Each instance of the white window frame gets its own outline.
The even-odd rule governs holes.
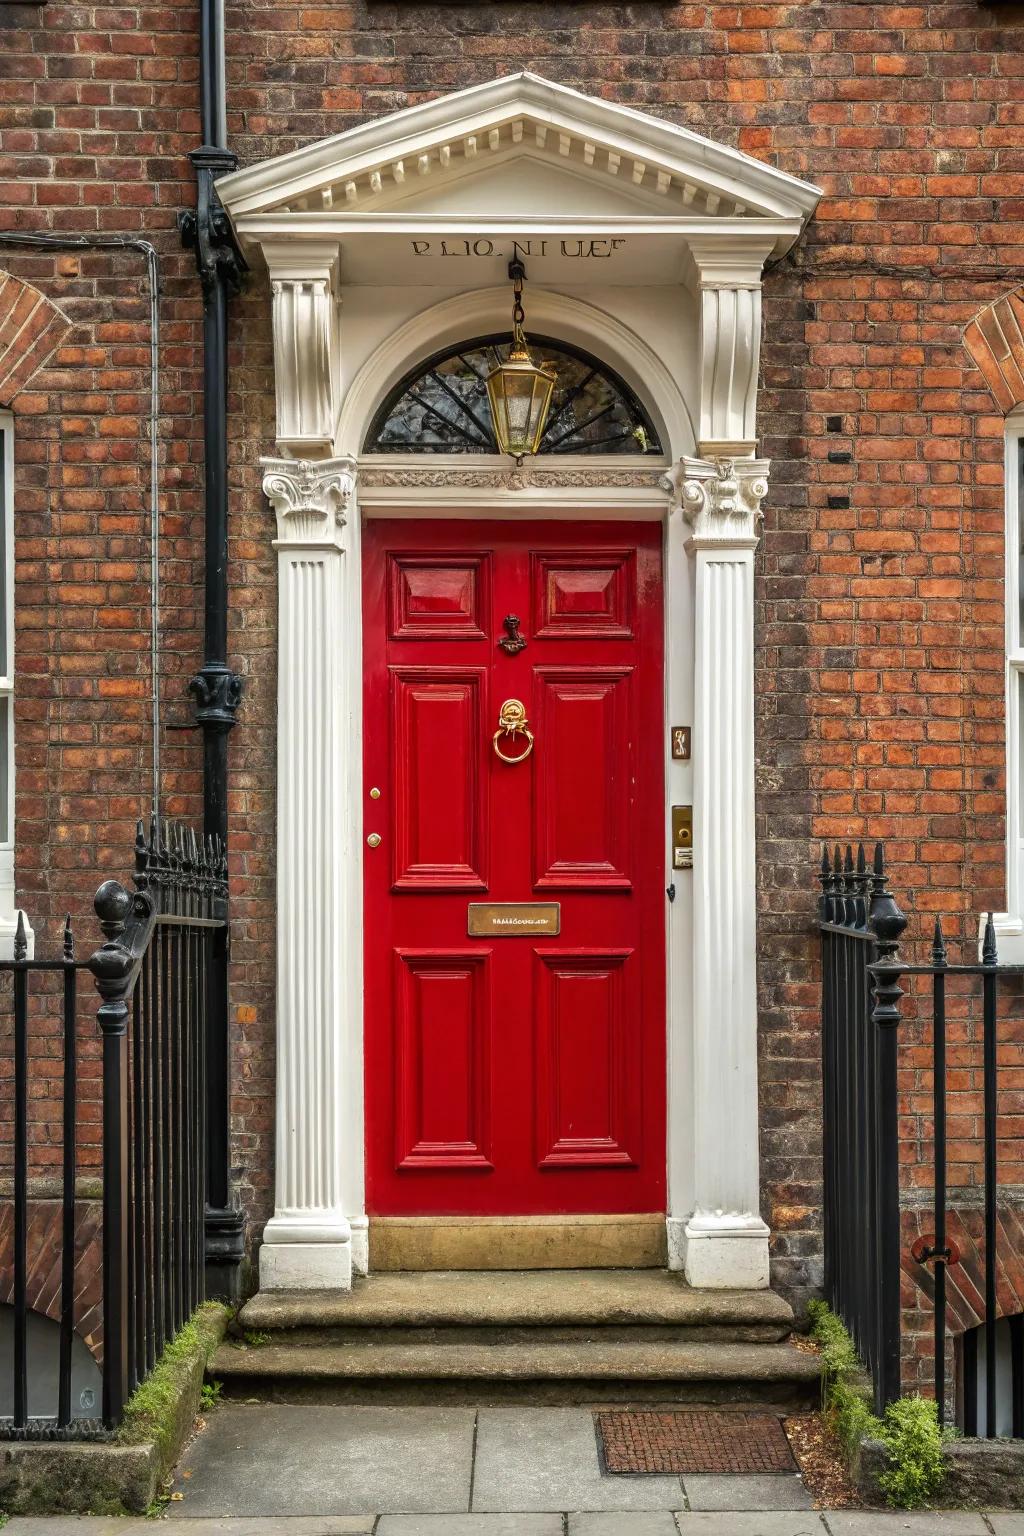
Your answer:
[[[0,617],[5,637],[6,670],[0,673],[0,708],[8,712],[6,782],[7,786],[6,825],[7,837],[0,840],[0,958],[12,958],[18,914],[15,899],[15,835],[14,678],[14,419],[11,411],[0,411],[0,536],[3,540],[4,568]],[[25,922],[29,956],[34,954],[34,936],[26,914]]]
[[[1024,674],[1024,625],[1021,614],[1021,588],[1020,569],[1024,544],[1024,501],[1021,494],[1021,479],[1024,472],[1024,408],[1007,417],[1004,439],[1005,529],[1004,586],[1005,611],[1006,828],[1006,881],[1007,911],[994,916],[1000,961],[1007,963],[1024,963],[1024,801],[1021,782],[1024,768],[1024,714],[1020,705]],[[985,917],[982,913],[980,933],[984,931]]]

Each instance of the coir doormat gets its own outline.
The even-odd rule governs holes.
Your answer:
[[[603,1467],[610,1474],[784,1473],[796,1471],[796,1464],[780,1419],[771,1414],[736,1411],[651,1411],[605,1410],[594,1414]]]

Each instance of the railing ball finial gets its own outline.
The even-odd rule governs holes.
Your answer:
[[[132,895],[117,881],[112,879],[103,882],[97,891],[94,900],[94,907],[104,936],[109,940],[116,939],[123,930],[132,906]]]

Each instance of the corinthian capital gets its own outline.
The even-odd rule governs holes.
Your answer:
[[[666,473],[664,487],[674,492],[685,518],[692,525],[692,543],[753,547],[757,543],[762,515],[762,503],[768,491],[769,460],[716,458],[712,460],[683,457]]]
[[[264,471],[263,490],[277,515],[277,545],[341,548],[341,531],[346,522],[347,511],[356,483],[356,461],[348,456],[315,461],[262,458],[260,462]]]

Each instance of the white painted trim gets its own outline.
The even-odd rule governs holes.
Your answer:
[[[694,566],[693,966],[693,1209],[682,1231],[670,1233],[672,1260],[681,1262],[690,1283],[701,1287],[765,1287],[769,1280],[768,1229],[760,1217],[758,1114],[754,778],[754,695],[753,562],[768,479],[769,461],[758,459],[709,461],[684,459],[665,480],[675,489],[691,532],[686,544]]]
[[[584,215],[522,212],[511,215],[482,214],[471,218],[459,214],[399,212],[361,213],[281,211],[241,216],[236,221],[236,232],[247,243],[296,237],[345,241],[363,236],[387,234],[405,236],[448,234],[472,239],[479,236],[550,238],[677,236],[682,242],[719,233],[738,245],[768,243],[770,252],[777,253],[780,245],[787,250],[802,231],[802,222],[796,219],[753,220],[720,218],[702,219],[671,215],[656,217],[615,214]],[[218,191],[223,187],[226,178],[217,181]]]
[[[1024,453],[1024,411],[1018,411],[1007,417],[1004,434],[1005,521],[1004,526],[1004,591],[1006,779],[1006,883],[1007,911],[993,915],[1000,962],[1024,964],[1024,738],[1024,714],[1020,705],[1024,674],[1024,631],[1020,616],[1021,591],[1020,574],[1024,512],[1021,502],[1022,457]],[[986,915],[979,915],[979,955],[983,939]]]
[[[357,860],[349,815],[351,759],[348,723],[357,680],[344,644],[353,621],[345,600],[347,524],[354,482],[353,461],[300,462],[264,459],[264,490],[276,513],[279,607],[277,922],[277,1023],[275,1213],[264,1232],[259,1261],[263,1288],[350,1288],[353,1266],[342,1152],[345,1136],[342,1108],[350,1041],[360,1012],[343,965],[343,937],[360,919],[350,906],[346,871]]]
[[[11,411],[1,410],[0,415],[0,536],[4,541],[3,611],[0,618],[4,628],[7,669],[0,677],[0,698],[9,712],[7,750],[7,790],[6,805],[8,836],[0,845],[0,960],[13,958],[18,919],[15,883],[15,726],[14,719],[15,637],[14,610],[15,599],[14,478],[14,419]],[[26,915],[24,921],[29,957],[34,956],[34,933]]]
[[[594,176],[614,176],[628,165],[631,179],[658,185],[664,191],[678,183],[678,205],[685,205],[685,188],[731,206],[751,215],[795,221],[798,230],[815,209],[821,190],[728,146],[716,143],[676,124],[555,83],[523,71],[469,87],[358,126],[273,159],[229,174],[218,182],[218,193],[233,219],[299,200],[318,199],[332,207],[339,187],[344,199],[352,187],[356,201],[401,187],[414,166],[418,174],[447,170],[455,160],[472,159],[487,145],[499,146],[528,128],[537,146],[576,158],[576,151]]]

